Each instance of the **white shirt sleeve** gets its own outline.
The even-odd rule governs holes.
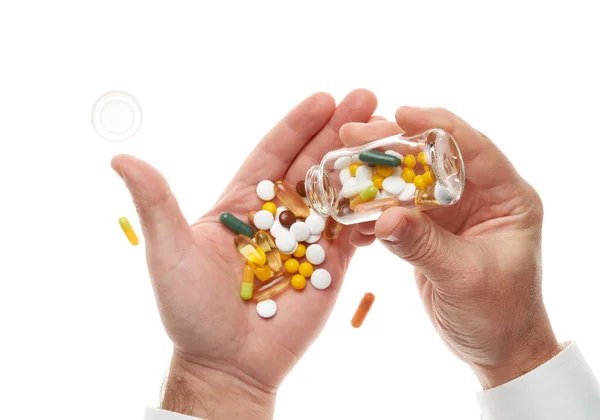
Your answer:
[[[600,386],[598,382],[584,358],[577,345],[573,342],[554,358],[532,371],[502,386],[478,393],[477,397],[481,410],[483,420],[600,420]]]
[[[147,420],[204,420],[199,418],[172,412],[156,408],[147,408],[146,410],[144,419]]]

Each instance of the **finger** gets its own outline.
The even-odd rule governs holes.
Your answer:
[[[353,246],[358,247],[364,247],[372,244],[376,239],[375,235],[365,235],[361,233],[357,230],[355,230],[351,233],[350,238],[350,242]]]
[[[368,121],[377,106],[377,99],[373,93],[365,89],[357,89],[348,94],[337,107],[333,115],[329,121],[321,130],[306,146],[291,165],[287,173],[286,178],[291,181],[296,181],[303,179],[308,169],[312,166],[320,162],[322,158],[327,152],[343,147],[338,134],[341,127],[348,122],[364,122]]]
[[[124,181],[131,195],[139,215],[144,236],[148,251],[154,254],[164,256],[165,264],[169,264],[169,259],[175,259],[183,253],[193,241],[191,229],[180,209],[176,199],[171,191],[165,178],[154,168],[140,159],[127,155],[118,155],[112,159],[111,166]]]
[[[340,128],[340,139],[346,147],[354,147],[376,140],[399,134],[404,132],[395,122],[387,121],[376,121],[365,124],[363,123],[349,123]]]
[[[399,126],[406,131],[407,135],[415,135],[432,128],[440,128],[449,132],[455,139],[459,145],[466,168],[465,175],[470,182],[485,187],[507,183],[515,183],[518,179],[518,175],[515,169],[503,153],[485,136],[473,128],[466,122],[449,111],[441,108],[424,108],[402,107],[396,111],[396,120]]]
[[[386,118],[381,116],[375,116],[375,115],[371,117],[368,122],[369,123],[377,121],[386,121]]]
[[[357,225],[356,229],[361,233],[365,235],[373,235],[375,232],[375,222],[364,222],[366,223],[361,223]]]
[[[264,179],[278,180],[283,178],[287,170],[298,154],[311,139],[330,121],[335,110],[335,100],[327,93],[316,93],[306,99],[289,112],[275,127],[270,130],[244,162],[233,179],[232,184],[243,183],[254,185]]]
[[[401,207],[395,207],[385,211],[376,222],[375,231],[376,235],[387,248],[395,254],[413,265],[432,281],[443,281],[462,277],[467,272],[466,268],[474,265],[473,261],[479,261],[484,259],[478,259],[480,251],[475,245],[465,239],[452,234],[435,224],[426,214],[415,209],[411,210]],[[460,248],[460,252],[455,251]]]

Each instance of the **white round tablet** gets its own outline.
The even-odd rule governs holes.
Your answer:
[[[371,181],[373,177],[373,168],[370,167],[366,165],[363,165],[358,168],[356,172],[356,178],[359,182],[364,180]]]
[[[324,248],[320,245],[316,244],[312,244],[306,249],[306,253],[305,255],[307,259],[311,264],[316,265],[323,263],[325,256],[325,252]]]
[[[275,219],[273,224],[270,230],[271,235],[276,238],[283,232],[287,232],[288,230],[280,224],[279,220]]]
[[[107,140],[117,142],[125,141],[134,136],[139,129],[142,121],[142,114],[140,105],[135,98],[126,92],[118,91],[106,93],[97,100],[92,109],[92,124],[98,134]]]
[[[321,234],[316,234],[314,235],[310,235],[304,242],[312,244],[318,242],[321,238]]]
[[[400,194],[406,186],[406,182],[400,177],[394,176],[389,177],[385,178],[382,185],[384,190],[393,195]]]
[[[311,234],[311,232],[309,226],[304,222],[299,221],[301,222],[295,222],[290,228],[290,232],[293,233],[297,242],[302,242],[307,240]]]
[[[298,245],[294,234],[289,231],[285,230],[280,232],[276,238],[276,245],[279,250],[283,253],[290,254],[288,253],[293,252],[294,248]]]
[[[310,230],[311,235],[316,235],[321,234],[325,227],[325,219],[318,215],[310,215],[309,217],[305,219],[305,223],[308,227]]]
[[[259,182],[256,188],[257,194],[261,200],[268,201],[272,200],[275,196],[274,187],[274,183],[269,180],[264,180]]]
[[[372,180],[363,180],[359,181],[355,178],[351,178],[345,183],[343,185],[341,192],[342,197],[347,198],[351,198],[357,195],[365,189],[373,184]]]
[[[254,219],[254,224],[258,229],[263,230],[270,230],[274,223],[274,216],[269,211],[265,210],[260,210],[255,214]]]
[[[277,311],[277,305],[275,301],[269,299],[258,302],[256,306],[256,310],[259,316],[266,319],[273,317]]]
[[[402,191],[397,197],[400,201],[405,201],[409,200],[413,198],[416,191],[416,186],[412,183],[407,183],[405,188]]]
[[[310,278],[310,281],[313,287],[317,289],[322,290],[326,289],[330,286],[331,282],[331,275],[327,270],[323,269],[316,269]]]
[[[343,168],[339,173],[340,183],[341,181],[342,185],[346,183],[349,179],[353,178],[352,176],[349,168]]]

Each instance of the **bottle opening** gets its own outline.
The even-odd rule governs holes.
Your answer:
[[[465,180],[465,172],[461,152],[455,140],[450,134],[443,130],[437,129],[432,129],[427,135],[427,145],[429,143],[428,158],[431,162],[431,167],[437,180],[435,193],[438,203],[444,205],[449,205],[454,203],[460,199],[464,188]]]
[[[319,165],[315,165],[308,170],[305,180],[305,186],[306,194],[310,207],[321,216],[326,217],[330,214],[330,209],[335,208],[336,195],[333,187],[327,174],[322,171]]]

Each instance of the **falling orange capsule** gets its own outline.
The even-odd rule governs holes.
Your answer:
[[[351,325],[355,328],[359,328],[363,323],[375,300],[375,296],[371,293],[366,293],[363,297],[351,321]]]

